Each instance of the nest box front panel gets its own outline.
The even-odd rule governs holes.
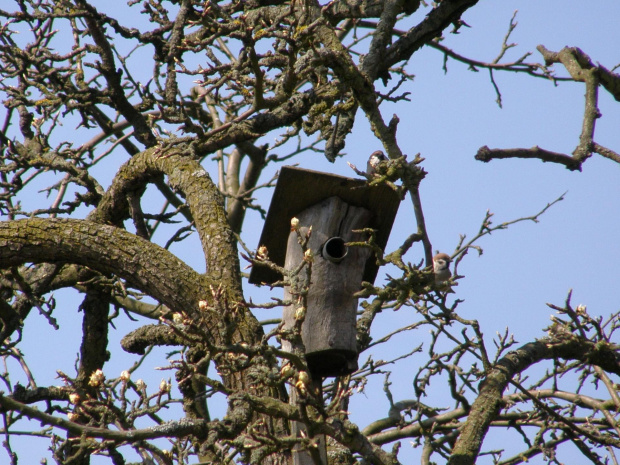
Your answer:
[[[294,302],[284,309],[285,328],[293,328],[297,310],[304,303],[299,294],[305,292],[306,311],[301,334],[309,367],[313,375],[324,376],[333,376],[351,373],[357,369],[356,316],[358,301],[353,295],[360,290],[366,263],[371,254],[370,249],[363,247],[346,247],[345,243],[365,241],[364,235],[353,231],[367,227],[372,215],[367,209],[350,205],[337,197],[332,197],[308,208],[296,215],[299,220],[299,233],[291,231],[288,238],[285,268],[290,271],[298,269],[304,258],[304,251],[299,242],[299,236],[304,237],[312,225],[312,233],[306,247],[312,251],[313,259],[310,265],[310,282],[306,268],[291,278],[293,285],[285,288],[285,299]],[[337,243],[330,256],[325,245],[335,238]]]

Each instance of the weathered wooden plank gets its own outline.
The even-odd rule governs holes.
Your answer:
[[[302,326],[302,338],[305,348],[305,353],[312,375],[322,377],[344,375],[357,370],[356,325],[356,315],[358,299],[353,296],[360,288],[365,264],[371,254],[370,249],[361,247],[349,247],[343,259],[335,263],[327,258],[321,249],[328,239],[337,237],[346,242],[363,240],[360,234],[352,231],[367,227],[372,215],[366,208],[352,206],[335,196],[320,202],[299,213],[299,231],[303,237],[312,225],[312,233],[307,246],[314,254],[311,270],[311,279],[307,295],[307,307],[305,320]],[[297,232],[289,231],[285,268],[292,271],[304,260],[304,252],[298,241]],[[291,328],[295,320],[295,311],[299,304],[295,303],[284,308],[283,316],[286,328]],[[296,276],[298,288],[308,285],[306,272],[303,270]],[[285,300],[295,300],[294,290],[286,286],[284,294]]]

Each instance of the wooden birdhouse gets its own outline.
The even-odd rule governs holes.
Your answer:
[[[301,330],[302,339],[309,368],[313,377],[341,376],[357,370],[356,318],[358,299],[353,295],[360,290],[362,281],[374,282],[378,269],[375,256],[368,247],[349,247],[346,243],[367,240],[367,234],[352,231],[370,227],[376,231],[375,241],[383,249],[386,245],[400,201],[398,194],[386,185],[368,186],[365,180],[355,179],[293,167],[282,167],[259,243],[267,248],[269,259],[289,271],[296,269],[304,259],[304,250],[299,242],[299,236],[304,237],[311,226],[312,232],[306,246],[312,253],[310,283],[305,281],[307,274],[305,270],[292,277],[295,285],[285,287],[285,300],[292,300],[293,304],[284,308],[285,329],[293,327],[299,306],[295,301],[295,290],[308,286],[306,311]],[[256,284],[271,284],[283,278],[278,272],[265,266],[255,265],[252,269],[249,281]],[[292,230],[290,220],[295,217],[300,221],[296,231]],[[290,344],[283,342],[284,350],[291,350]]]

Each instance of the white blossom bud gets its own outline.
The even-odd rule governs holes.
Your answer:
[[[308,394],[309,387],[311,380],[310,375],[305,371],[300,371],[298,374],[297,383],[296,381],[295,386],[298,390],[300,394],[304,396]]]
[[[294,370],[290,363],[286,363],[281,367],[280,374],[283,378],[288,378],[294,374]]]
[[[169,384],[166,380],[162,379],[159,386],[159,389],[161,393],[166,393],[170,392],[170,387],[171,389],[170,382]]]
[[[268,258],[268,251],[266,246],[262,245],[257,249],[256,256],[256,258],[260,260],[267,260]]]
[[[105,377],[101,369],[98,369],[92,373],[89,379],[89,383],[88,384],[93,387],[98,387],[104,382],[105,378]]]
[[[305,319],[306,313],[306,307],[302,306],[296,309],[295,314],[294,316],[297,321]]]
[[[302,382],[303,384],[307,385],[310,383],[311,379],[309,374],[305,371],[300,371],[298,375],[298,381]]]
[[[298,381],[295,385],[295,386],[301,395],[305,396],[308,393],[307,388],[302,382]]]

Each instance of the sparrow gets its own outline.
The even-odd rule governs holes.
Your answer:
[[[371,154],[367,163],[367,174],[372,175],[376,173],[381,174],[381,171],[385,171],[382,169],[388,159],[382,151],[378,150]]]
[[[451,259],[449,255],[445,253],[437,253],[433,258],[433,268],[435,276],[435,284],[442,284],[448,280],[452,275],[452,274],[449,268],[451,261]]]

